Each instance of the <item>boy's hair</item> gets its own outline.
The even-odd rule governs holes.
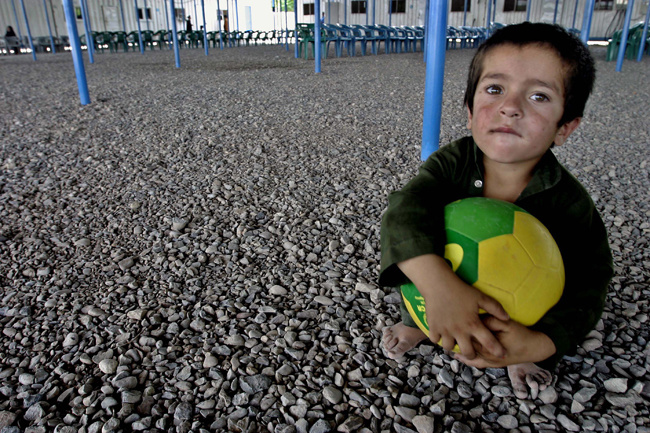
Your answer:
[[[578,117],[582,117],[587,99],[592,91],[595,78],[595,65],[588,48],[582,41],[559,26],[552,24],[524,22],[520,24],[506,26],[498,30],[486,41],[480,46],[471,63],[464,100],[464,104],[473,112],[473,101],[482,71],[484,58],[493,48],[507,44],[521,47],[532,44],[549,47],[556,52],[566,67],[564,82],[564,113],[557,125],[560,126]]]

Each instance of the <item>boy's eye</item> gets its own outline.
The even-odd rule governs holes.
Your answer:
[[[502,88],[500,86],[496,85],[488,85],[486,89],[486,93],[490,94],[494,94],[494,95],[503,93],[502,92]]]
[[[548,101],[549,99],[545,94],[541,93],[536,93],[531,96],[531,99],[537,102],[541,102]]]

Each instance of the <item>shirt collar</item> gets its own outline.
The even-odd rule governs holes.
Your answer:
[[[556,185],[561,179],[561,167],[552,151],[549,149],[542,157],[536,166],[534,170],[532,178],[519,196],[518,201],[525,198],[549,189]],[[476,168],[479,173],[482,181],[484,178],[483,153],[473,141],[474,155],[474,161]]]

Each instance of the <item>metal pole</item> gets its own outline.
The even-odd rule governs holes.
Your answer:
[[[488,32],[488,36],[490,32],[490,23],[492,11],[491,12],[492,4],[492,0],[488,0],[487,5],[488,10],[487,13],[486,28]]]
[[[222,12],[220,8],[219,0],[217,0],[218,14],[218,27],[220,43],[220,49],[223,50],[223,39],[221,23],[223,16]]]
[[[180,56],[178,42],[178,35],[176,23],[174,0],[169,0],[170,8],[172,12],[172,21],[171,19],[172,26],[172,30],[173,46],[175,58],[175,64],[176,68],[180,68],[181,65],[180,60]]]
[[[80,99],[81,105],[86,105],[90,103],[90,100],[87,83],[85,69],[82,56],[80,42],[76,24],[76,17],[74,11],[72,0],[63,0],[64,13],[66,18],[66,24],[68,32],[72,53],[73,61]]]
[[[328,24],[330,25],[332,24],[331,19],[331,0],[328,0],[328,13],[327,11],[328,19]]]
[[[496,22],[496,9],[497,11],[496,4],[496,0],[494,0],[493,5],[493,9],[492,22]]]
[[[389,4],[389,27],[393,26],[392,25],[392,0],[388,0]]]
[[[35,61],[37,60],[36,55],[35,49],[34,47],[27,15],[26,9],[24,4],[24,0],[21,0],[21,4],[23,15],[25,22],[30,46],[32,53],[33,60]]]
[[[54,54],[56,53],[55,46],[52,33],[49,17],[49,14],[47,10],[46,0],[43,0],[43,3],[48,30],[48,32],[50,37],[51,49],[52,53]]]
[[[595,4],[595,0],[587,0],[585,6],[585,10],[583,18],[583,23],[581,31],[581,39],[584,44],[588,44],[594,8]]]
[[[122,20],[123,28],[124,33],[126,33],[126,29],[124,11],[123,4],[123,0],[119,0],[121,12],[121,16]]]
[[[240,30],[239,26],[238,11],[238,5],[237,0],[234,0],[235,13],[236,17],[236,28],[238,32]],[[287,23],[287,27],[288,29],[288,25]]]
[[[91,20],[90,14],[89,10],[90,11],[87,0],[79,0],[84,3],[86,13],[83,15],[87,17],[88,32],[89,31],[91,37],[92,45],[91,44],[92,48],[93,56],[95,52],[94,49],[94,39]]]
[[[372,23],[373,27],[375,24],[375,20],[376,4],[376,0],[373,0],[373,10]]]
[[[575,28],[575,25],[577,14],[579,0],[576,0],[575,3],[574,9],[574,13],[572,23],[572,28],[576,29]]]
[[[85,1],[81,0],[80,5],[82,9],[82,16],[84,24],[84,27],[86,35],[87,48],[89,56],[89,63],[94,64],[94,43],[90,29],[90,26],[88,21],[88,17],[87,10],[85,6]]]
[[[463,22],[463,26],[466,26],[467,11],[468,7],[468,0],[465,0],[464,5],[464,13]]]
[[[166,35],[169,40],[170,34],[170,29],[169,14],[168,7],[167,3],[163,0],[163,3],[165,11],[166,25],[166,29],[167,33]],[[170,44],[169,48],[172,49],[172,44]]]
[[[12,0],[12,6],[16,23],[16,30],[18,34],[19,40],[20,38],[20,44],[22,48],[23,42],[22,33],[21,33],[19,21],[18,16],[15,5],[14,0]]]
[[[208,47],[207,32],[206,22],[205,15],[205,11],[204,0],[201,0],[202,11],[203,25],[203,35],[205,51],[205,55],[208,56],[208,51],[209,51]]]
[[[297,31],[298,19],[298,13],[297,0],[294,0],[294,4],[295,28],[294,32],[295,36],[294,51],[295,58],[299,58],[299,50],[298,35]]]
[[[149,25],[149,20],[147,12],[147,8],[148,8],[147,4],[147,0],[144,0],[144,6],[143,15],[146,22],[147,31],[148,30],[150,30]]]
[[[556,24],[557,15],[559,4],[559,0],[555,0],[555,6],[553,20],[553,24]]]
[[[198,26],[198,22],[197,5],[196,0],[194,0],[194,19],[194,25],[197,26]]]
[[[631,19],[632,11],[634,4],[634,0],[628,0],[628,3],[621,38],[618,54],[617,60],[616,71],[621,72],[629,34],[629,30]]]
[[[315,17],[316,17],[314,25],[314,41],[315,47],[314,51],[315,63],[315,73],[321,73],[321,35],[320,28],[321,30],[320,17],[320,0],[315,0],[314,4],[315,12]]]
[[[368,1],[366,0],[364,2],[366,10],[366,21],[365,25],[367,26],[369,22],[368,3]]]
[[[137,24],[138,33],[139,39],[139,43],[141,54],[145,55],[144,54],[144,49],[142,35],[140,21],[138,12],[138,5],[137,0],[134,0],[135,12],[135,16]]]
[[[423,60],[426,65],[427,61],[427,49],[429,45],[429,36],[431,32],[426,29],[426,26],[425,28],[424,43],[423,56]],[[425,20],[427,20],[428,19],[431,0],[426,0],[425,7]]]
[[[642,56],[645,48],[645,44],[648,32],[648,28],[650,19],[650,3],[648,6],[648,12],[647,10],[644,26],[644,28],[640,45],[637,58],[637,62],[640,62],[642,60]]]
[[[532,0],[528,0],[527,2],[526,9],[526,21],[530,22],[530,14],[531,10]]]
[[[439,146],[440,128],[442,109],[442,101],[444,77],[446,42],[446,31],[448,8],[448,0],[432,0],[427,19],[427,32],[432,32],[427,39],[428,47],[427,51],[429,60],[426,65],[425,82],[421,160],[426,160],[430,154],[437,150]]]
[[[288,43],[289,37],[288,18],[288,4],[287,0],[284,0],[285,21],[286,28],[285,39],[285,46],[287,52],[289,50]]]
[[[344,25],[347,25],[347,0],[344,0]]]

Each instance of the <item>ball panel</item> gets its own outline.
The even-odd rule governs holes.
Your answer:
[[[545,268],[535,267],[532,271],[522,283],[521,287],[525,290],[521,290],[515,297],[516,303],[513,310],[512,319],[526,326],[530,326],[534,324],[543,317],[545,313],[559,301],[562,295],[564,286],[564,274]]]
[[[410,315],[421,330],[427,335],[429,334],[429,327],[426,319],[425,302],[423,297],[413,283],[403,284],[400,288],[403,300]]]
[[[458,261],[458,265],[454,271],[461,279],[470,285],[477,281],[478,277],[478,258],[479,254],[478,245],[475,241],[454,230],[446,230],[447,240],[447,244],[457,245],[458,247],[453,247],[448,253],[456,252],[456,256],[448,256],[447,247],[445,250],[445,259],[449,260],[452,264],[452,268],[454,268],[454,261]],[[459,247],[462,251],[462,255],[460,262],[457,252]]]
[[[487,289],[516,294],[521,285],[522,281],[526,279],[534,266],[528,254],[517,239],[511,233],[482,241],[479,245],[479,277],[475,286],[481,290]],[[499,293],[492,293],[484,292],[498,300]]]
[[[531,259],[536,265],[553,269],[563,268],[563,263],[560,251],[547,228],[538,220],[533,216],[529,214],[516,211],[514,221],[514,229],[513,234],[525,248]]]
[[[512,233],[514,225],[514,219],[513,212],[521,209],[513,204],[497,200],[492,200],[479,197],[464,199],[451,203],[445,207],[445,226],[446,230],[453,231],[462,234],[466,237],[473,240],[477,243],[489,238],[507,233]]]

